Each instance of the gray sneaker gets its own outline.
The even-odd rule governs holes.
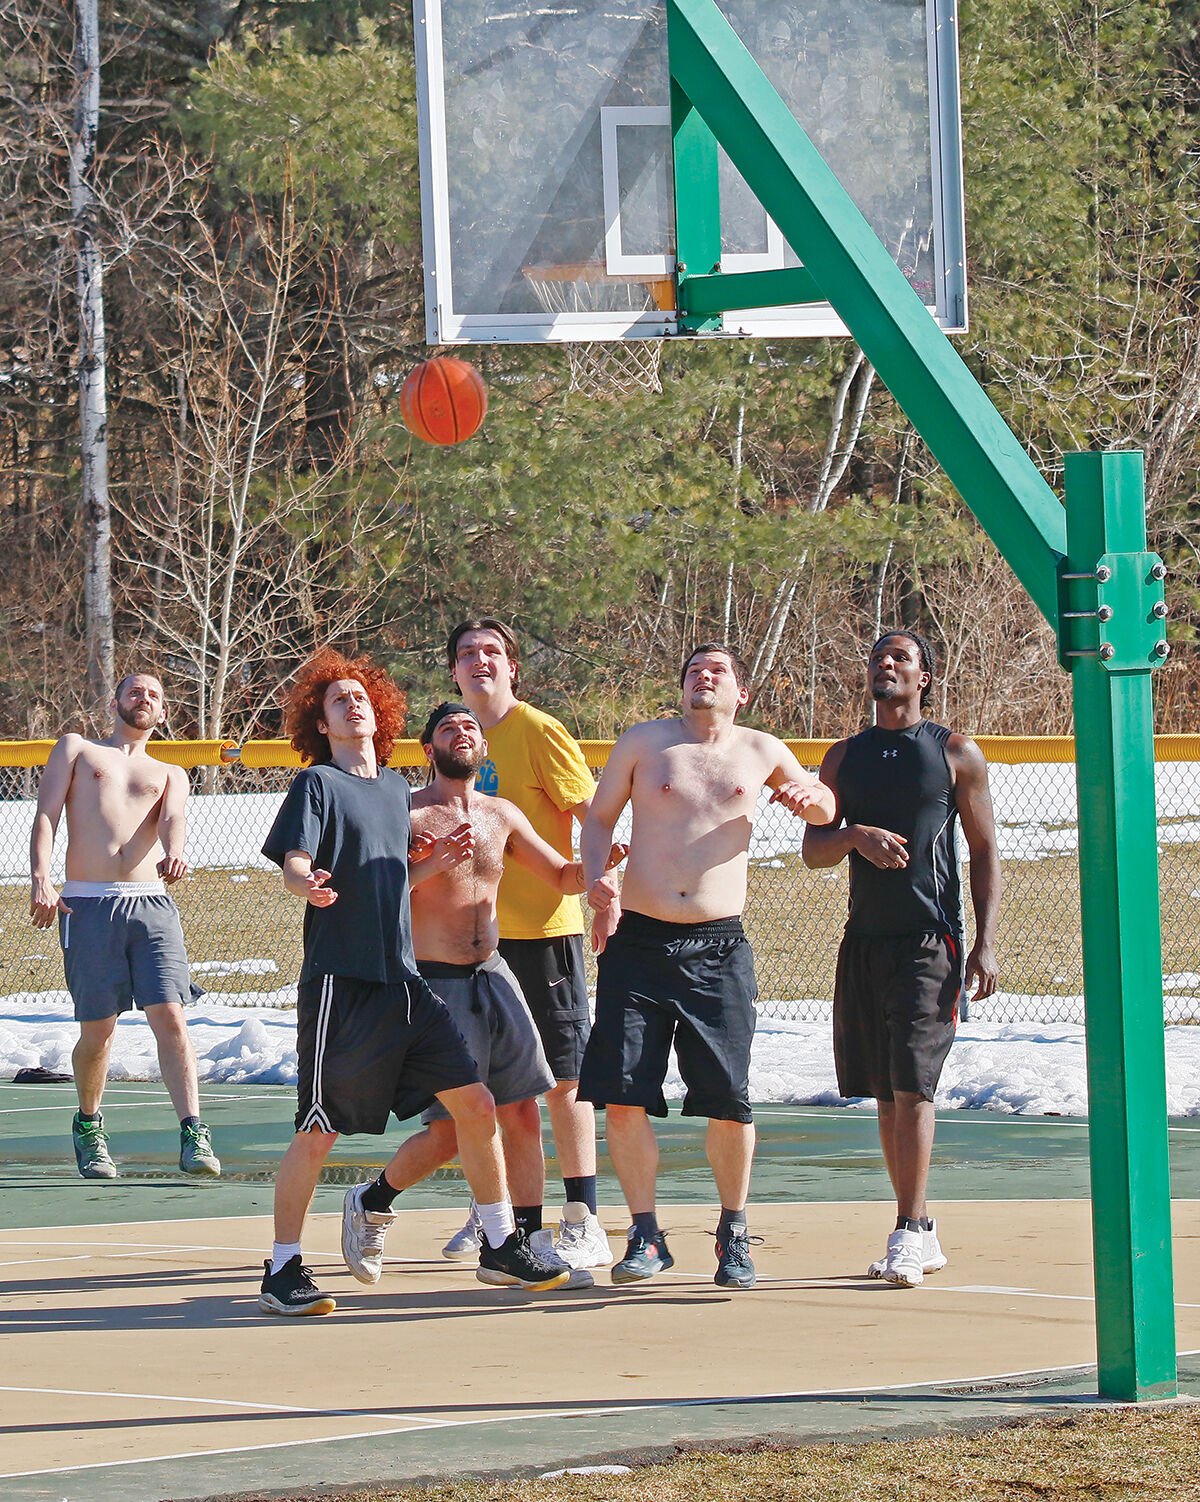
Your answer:
[[[454,1261],[474,1261],[478,1258],[483,1239],[482,1223],[479,1216],[475,1200],[472,1198],[467,1219],[463,1226],[452,1236],[442,1249],[443,1258]]]
[[[382,1271],[385,1235],[388,1229],[396,1220],[396,1213],[389,1211],[371,1211],[363,1208],[362,1199],[364,1193],[370,1186],[368,1182],[350,1188],[344,1197],[341,1242],[343,1256],[350,1271],[359,1282],[370,1285],[378,1283]]]
[[[82,1177],[94,1179],[111,1179],[118,1177],[118,1170],[110,1154],[107,1139],[100,1116],[94,1121],[84,1121],[77,1111],[72,1121],[72,1139],[78,1170]]]
[[[219,1177],[221,1169],[220,1162],[213,1151],[210,1130],[202,1121],[193,1125],[181,1126],[179,1166],[183,1173],[198,1177]]]
[[[562,1257],[555,1244],[552,1232],[547,1227],[531,1234],[528,1239],[530,1250],[543,1261],[554,1267],[566,1270],[569,1274],[567,1282],[561,1286],[570,1289],[590,1288],[595,1285],[593,1275],[585,1268],[572,1266]]]

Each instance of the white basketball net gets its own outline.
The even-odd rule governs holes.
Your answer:
[[[594,397],[625,395],[639,391],[662,392],[660,371],[663,340],[659,338],[636,338],[632,339],[565,343],[570,367],[570,389]],[[546,310],[555,314],[577,312],[644,312],[655,306],[651,283],[637,280],[617,281],[598,277],[591,268],[579,268],[579,275],[570,275],[572,268],[532,267],[524,269],[524,276]]]

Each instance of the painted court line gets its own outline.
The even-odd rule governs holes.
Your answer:
[[[911,1384],[889,1384],[867,1388],[861,1385],[849,1388],[790,1391],[648,1403],[541,1411],[536,1414],[537,1421],[566,1418],[593,1418],[619,1414],[717,1406],[745,1406],[782,1401],[847,1398],[967,1386],[1009,1384],[1095,1370],[1091,1367],[1076,1366],[933,1380]],[[0,1474],[0,1479],[17,1479],[77,1471],[148,1465],[175,1460],[197,1461],[221,1455],[254,1454],[269,1451],[419,1433],[424,1428],[441,1430],[482,1427],[511,1422],[529,1423],[530,1414],[524,1413],[445,1421],[434,1416],[414,1416],[408,1426],[332,1436],[196,1451],[185,1451],[125,1460]],[[308,1416],[321,1415],[316,1409]]]
[[[410,1415],[382,1412],[318,1408],[289,1404],[285,1405],[220,1398],[154,1393],[132,1393],[103,1389],[63,1389],[28,1386],[2,1385],[0,1391],[27,1394],[85,1397],[106,1400],[121,1400],[230,1408],[267,1413],[293,1413],[299,1416],[336,1418],[355,1417],[365,1420],[377,1418],[382,1422],[394,1423],[401,1420],[432,1427],[456,1422],[425,1415]]]

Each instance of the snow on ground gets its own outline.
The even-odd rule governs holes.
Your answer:
[[[1086,1114],[1087,1092],[1083,1028],[1075,1024],[1001,1024],[970,1021],[962,1025],[944,1071],[936,1103],[939,1108],[982,1109],[1008,1114]],[[211,993],[187,1010],[202,1081],[212,1084],[294,1084],[296,1079],[294,988],[288,985],[273,993]],[[846,1102],[837,1094],[828,1023],[800,1023],[760,1017],[752,1058],[750,1095],[757,1104],[872,1105],[868,1102]],[[0,997],[0,1079],[9,1080],[19,1068],[38,1066],[67,1074],[77,1031],[65,991],[34,997]],[[1200,1027],[1166,1027],[1168,1112],[1174,1116],[1200,1116]],[[118,1024],[110,1076],[124,1081],[159,1078],[152,1035],[142,1016],[126,1014]],[[679,1076],[673,1069],[665,1086],[669,1100],[682,1098]]]

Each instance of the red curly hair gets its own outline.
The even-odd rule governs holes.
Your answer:
[[[386,764],[395,742],[403,734],[407,709],[407,697],[384,669],[375,665],[365,656],[350,659],[330,647],[317,652],[299,671],[287,701],[285,727],[293,747],[310,763],[329,763],[332,758],[329,740],[317,727],[324,718],[324,696],[330,684],[342,679],[351,679],[363,685],[372,704],[377,726],[373,741],[378,765]]]

